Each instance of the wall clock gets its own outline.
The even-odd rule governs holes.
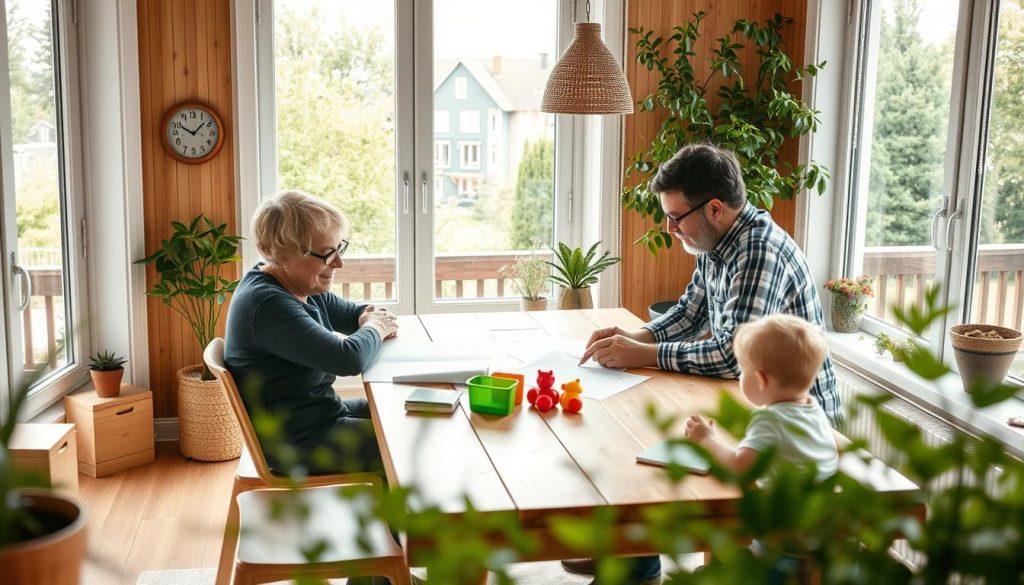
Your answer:
[[[223,145],[224,129],[220,116],[210,107],[195,103],[184,103],[173,106],[165,115],[161,127],[163,135],[163,144],[168,153],[178,161],[189,164],[197,164],[205,162],[216,156]]]

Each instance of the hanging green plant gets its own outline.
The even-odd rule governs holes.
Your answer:
[[[664,215],[657,195],[650,191],[649,183],[661,164],[669,159],[684,145],[696,142],[708,142],[735,152],[740,162],[749,202],[771,210],[775,199],[791,199],[802,189],[815,190],[822,195],[831,176],[826,168],[813,161],[780,170],[778,153],[786,137],[798,137],[814,132],[819,126],[819,112],[810,108],[788,90],[791,81],[815,76],[826,62],[796,68],[786,53],[781,31],[794,20],[777,14],[763,26],[746,19],[735,20],[731,34],[718,39],[718,47],[712,51],[711,74],[703,81],[696,79],[694,44],[700,36],[699,26],[706,13],[697,11],[691,20],[675,27],[668,41],[674,45],[669,56],[662,53],[669,48],[664,39],[643,28],[629,29],[637,38],[637,62],[649,70],[657,70],[662,78],[656,91],[639,102],[639,112],[667,111],[668,115],[648,148],[632,156],[625,170],[627,178],[636,172],[640,177],[635,186],[623,188],[622,205],[657,223],[635,242],[643,244],[655,255],[659,248],[670,248],[672,239],[663,229]],[[758,58],[756,76],[744,74],[738,53],[746,46],[732,38],[737,34],[755,45]],[[707,94],[710,89],[720,100],[715,111],[710,107]]]

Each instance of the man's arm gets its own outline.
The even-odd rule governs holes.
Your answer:
[[[711,322],[712,338],[689,342],[671,342],[659,344],[658,365],[661,369],[687,372],[720,377],[736,377],[740,373],[732,349],[733,334],[738,325],[781,310],[781,300],[785,292],[785,268],[778,260],[778,254],[769,244],[753,246],[740,252],[729,271],[731,275],[723,306],[714,308],[722,315],[717,323]]]
[[[662,342],[671,341],[684,341],[697,338],[706,330],[708,322],[708,304],[705,284],[701,268],[703,261],[699,259],[689,284],[677,304],[664,314],[643,326],[643,329],[650,332],[654,341]]]

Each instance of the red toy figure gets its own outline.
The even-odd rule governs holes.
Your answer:
[[[559,392],[553,388],[555,380],[553,370],[547,371],[538,370],[537,383],[537,387],[531,388],[527,394],[527,401],[541,411],[544,412],[551,409],[559,402]]]
[[[578,413],[582,408],[583,404],[580,395],[583,390],[578,377],[577,379],[561,385],[563,393],[560,399],[560,403],[563,410],[568,413]]]

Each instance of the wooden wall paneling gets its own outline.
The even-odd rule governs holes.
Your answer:
[[[187,221],[202,212],[216,222],[226,222],[233,233],[238,232],[235,217],[232,133],[229,123],[232,119],[229,0],[152,0],[139,3],[138,14],[141,112],[145,232],[146,252],[151,253],[170,232],[170,221]],[[155,417],[176,416],[176,371],[184,366],[202,363],[202,353],[186,320],[153,298],[147,303],[150,347],[150,386],[153,391]],[[167,108],[185,101],[196,101],[213,107],[222,117],[224,146],[217,157],[203,164],[189,165],[178,162],[164,152],[160,123]],[[156,278],[155,269],[148,267],[147,282],[151,287]],[[239,270],[231,269],[224,276],[236,279]],[[218,331],[223,335],[223,318]]]
[[[806,0],[780,0],[744,3],[712,2],[708,0],[630,0],[627,16],[629,28],[643,27],[665,38],[672,34],[671,29],[701,9],[708,14],[701,25],[701,37],[694,47],[698,57],[695,64],[698,78],[706,78],[709,73],[707,59],[716,39],[731,32],[732,22],[741,17],[763,22],[777,13],[793,18],[794,22],[784,34],[790,53],[797,64],[803,65]],[[623,211],[622,220],[622,266],[621,297],[623,306],[642,318],[647,319],[647,307],[654,302],[678,298],[689,282],[695,265],[695,258],[683,251],[677,241],[669,251],[662,250],[653,258],[647,250],[633,243],[651,225],[636,213]],[[664,114],[645,112],[626,116],[624,154],[627,162],[637,152],[648,147],[664,119]],[[656,90],[660,76],[635,63],[635,35],[627,33],[626,74],[635,100],[639,101]],[[772,215],[776,222],[792,234],[795,224],[795,201],[776,202]],[[796,165],[799,143],[792,139],[782,149],[779,160]],[[749,47],[741,57],[745,64],[757,57]],[[628,185],[635,184],[635,177],[626,179]],[[710,90],[709,97],[713,105],[717,102]]]

